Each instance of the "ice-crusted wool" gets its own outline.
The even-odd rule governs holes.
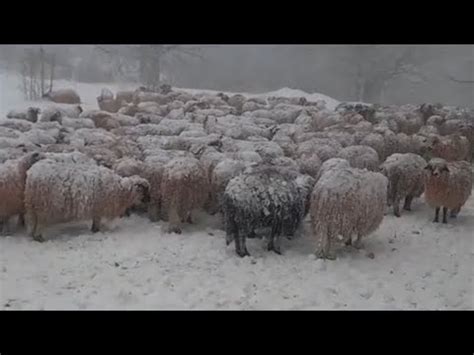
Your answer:
[[[93,220],[92,231],[99,231],[101,218],[110,219],[122,217],[127,209],[147,198],[149,189],[148,181],[136,176],[127,178],[122,178],[109,169],[88,164],[76,164],[60,163],[47,160],[35,164],[28,172],[26,181],[25,198],[26,218],[30,233],[36,240],[42,240],[42,229],[52,224],[77,221]]]
[[[315,181],[317,182],[324,173],[330,170],[342,168],[349,168],[350,166],[349,162],[347,160],[340,158],[332,158],[328,160],[324,162],[323,162],[320,168],[315,176]]]
[[[432,136],[429,142],[430,152],[432,157],[436,157],[444,159],[448,161],[466,160],[470,160],[470,143],[467,138],[458,134],[453,134],[446,136]]]
[[[349,242],[353,236],[357,237],[356,243],[359,244],[361,238],[366,237],[377,229],[383,220],[387,194],[387,178],[381,174],[360,169],[339,167],[324,172],[314,187],[311,197],[310,215],[313,235],[317,243],[317,255],[323,258],[333,258],[334,256],[331,250],[331,243],[335,241],[338,236],[342,236],[345,241]]]
[[[97,165],[96,161],[85,154],[78,151],[74,151],[72,152],[45,152],[44,155],[46,159],[59,163],[70,164],[86,164]]]
[[[28,170],[44,157],[41,153],[36,152],[32,152],[23,155],[22,157],[14,160],[8,160],[0,165],[0,228],[3,228],[4,223],[8,222],[9,218],[18,215],[23,215],[25,211],[24,206],[24,200],[25,184]]]
[[[91,129],[95,128],[95,126],[94,122],[90,119],[84,118],[80,118],[82,119],[64,117],[62,120],[62,126],[64,127],[71,128],[75,130],[83,128],[87,128]]]
[[[432,158],[429,162],[425,170],[425,192],[424,196],[427,204],[434,208],[444,207],[450,209],[452,216],[455,216],[468,199],[472,191],[472,183],[473,175],[471,167],[469,163],[464,161],[449,162],[440,158]]]
[[[404,154],[396,153],[389,156],[380,166],[381,170],[380,172],[388,178],[387,202],[389,206],[393,206],[393,211],[396,216],[400,216],[400,212],[399,205],[402,200],[405,200],[404,209],[411,210],[411,202],[413,198],[420,197],[424,190],[424,169],[426,166],[426,160],[420,156],[412,153],[406,153]]]
[[[23,132],[29,131],[33,126],[34,125],[30,122],[21,119],[13,118],[9,118],[11,119],[0,120],[0,127],[10,128],[10,129],[18,131]]]
[[[74,132],[69,138],[70,144],[76,147],[90,146],[95,145],[109,144],[113,144],[117,139],[115,135],[103,129],[99,128],[89,129],[91,128],[82,128],[74,131]]]
[[[35,107],[30,107],[23,111],[12,110],[7,113],[6,117],[10,119],[16,119],[25,120],[33,123],[37,122],[39,113],[40,113],[40,109]]]
[[[379,165],[380,164],[379,157],[376,151],[372,148],[368,146],[359,145],[355,145],[344,148],[338,153],[337,157],[339,158],[346,159],[353,168],[366,169],[373,171],[378,171]]]
[[[61,124],[62,122],[63,114],[61,110],[57,107],[53,106],[49,106],[43,110],[42,111],[40,116],[38,122],[57,122]]]
[[[209,185],[208,177],[205,170],[200,161],[194,158],[175,158],[168,162],[164,167],[161,185],[162,203],[162,212],[168,218],[170,225],[170,231],[179,232],[181,223],[186,222],[192,222],[192,214],[194,210],[201,209],[204,205],[208,197]]]
[[[241,257],[249,255],[245,243],[247,238],[258,228],[271,228],[268,249],[281,254],[279,238],[284,231],[296,230],[295,224],[300,222],[301,211],[304,207],[304,202],[301,198],[300,192],[295,181],[273,167],[265,165],[246,170],[241,174],[230,181],[225,190],[223,200],[223,210],[225,223],[227,244],[235,242],[236,253]]]
[[[8,160],[12,160],[17,159],[24,156],[25,154],[29,152],[29,150],[23,146],[15,146],[17,147],[10,148],[6,148],[0,149],[0,164],[2,164]]]
[[[342,148],[342,147],[336,140],[324,138],[313,138],[313,139],[300,143],[297,148],[297,156],[300,156],[304,154],[317,154],[318,156],[323,162],[329,159],[336,157],[338,153]]]
[[[299,166],[301,173],[306,174],[314,178],[316,177],[321,167],[322,163],[317,154],[304,154],[298,158],[297,162]]]
[[[209,200],[206,204],[206,210],[213,214],[221,210],[223,195],[226,187],[229,181],[233,178],[238,175],[244,170],[246,166],[245,162],[238,160],[228,159],[224,159],[218,163],[212,171],[210,179],[210,187]]]
[[[24,134],[25,138],[32,143],[38,145],[45,145],[54,144],[58,142],[59,135],[59,131],[58,131],[49,130],[51,131],[41,130],[33,128]]]
[[[359,144],[362,145],[368,146],[374,149],[377,153],[380,159],[381,160],[385,160],[386,156],[385,147],[385,142],[384,138],[381,134],[375,133],[370,133],[364,137],[360,142]]]

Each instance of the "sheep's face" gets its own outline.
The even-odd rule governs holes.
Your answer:
[[[140,178],[141,179],[136,179],[136,180],[133,185],[134,194],[135,198],[134,205],[148,204],[150,201],[150,187],[149,183],[145,180]]]
[[[39,108],[29,107],[27,111],[28,116],[31,122],[36,123],[38,118],[39,112],[40,114],[40,110]]]
[[[445,160],[441,159],[432,159],[425,168],[429,177],[440,178],[448,175],[450,171]]]

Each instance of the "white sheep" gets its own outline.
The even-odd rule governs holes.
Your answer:
[[[449,208],[451,210],[450,217],[456,217],[462,207],[468,199],[472,191],[472,180],[473,176],[470,164],[464,161],[450,162],[440,158],[432,158],[426,167],[425,180],[425,200],[431,207],[435,208],[435,215],[434,222],[438,222],[440,208],[443,207],[443,223],[447,223],[447,214]]]
[[[27,154],[20,158],[13,160],[8,160],[0,165],[0,228],[5,227],[11,217],[18,215],[20,224],[23,223],[23,216],[25,211],[24,206],[24,195],[27,172],[31,167],[44,157],[41,153],[35,152]]]
[[[405,200],[403,210],[411,211],[411,203],[413,199],[421,196],[424,190],[424,169],[426,165],[425,159],[418,155],[411,153],[400,154],[396,153],[389,156],[381,166],[381,173],[388,178],[388,193],[387,197],[388,205],[393,205],[394,216],[400,217],[400,212],[399,205],[401,200]]]
[[[162,211],[167,217],[170,223],[169,232],[181,233],[180,224],[184,222],[192,223],[192,214],[194,210],[202,208],[207,200],[209,188],[208,178],[206,172],[200,162],[194,158],[176,158],[167,163],[164,167],[163,175],[161,183],[162,205]]]
[[[372,148],[367,146],[359,145],[355,145],[344,148],[338,153],[337,157],[339,158],[346,159],[353,168],[366,169],[373,171],[378,170],[380,162],[379,157],[376,151]]]
[[[25,111],[21,111],[13,110],[7,113],[6,117],[10,119],[19,119],[28,121],[33,123],[37,122],[39,113],[40,113],[40,109],[35,107],[30,107]]]
[[[136,204],[148,199],[149,193],[149,185],[147,181],[138,177],[122,178],[109,169],[88,164],[75,164],[59,163],[49,160],[45,160],[31,167],[27,174],[25,193],[26,220],[29,228],[30,235],[37,241],[43,241],[42,230],[52,224],[79,221],[92,220],[92,232],[99,232],[102,218],[111,219],[118,217],[122,217],[127,209]]]
[[[359,248],[361,239],[376,230],[383,220],[386,201],[388,180],[382,174],[354,168],[337,167],[325,171],[315,185],[311,197],[310,214],[313,234],[318,243],[317,256],[321,258],[334,259],[335,255],[331,250],[331,244],[338,236],[342,236],[346,244],[352,244],[352,236],[357,236],[353,246]]]

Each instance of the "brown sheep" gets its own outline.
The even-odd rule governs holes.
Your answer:
[[[60,89],[55,91],[51,91],[43,95],[43,98],[46,98],[56,103],[71,104],[80,104],[81,102],[80,96],[72,89]]]

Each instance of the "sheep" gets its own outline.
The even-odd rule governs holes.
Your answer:
[[[429,147],[432,157],[438,157],[449,161],[466,160],[470,159],[470,144],[467,138],[458,134],[454,134],[450,135],[441,137],[437,136],[432,136],[429,141]]]
[[[96,161],[85,154],[78,151],[74,151],[70,152],[44,152],[44,157],[49,160],[54,161],[58,163],[81,164],[86,164],[97,165]]]
[[[301,194],[303,190],[299,189],[294,179],[282,174],[278,170],[268,165],[253,169],[248,169],[228,183],[224,193],[222,206],[224,215],[226,234],[226,244],[229,245],[233,240],[235,244],[235,250],[238,256],[242,257],[250,255],[246,247],[246,238],[252,236],[258,228],[271,228],[267,249],[281,255],[280,242],[280,237],[285,231],[293,232],[304,214],[305,200]]]
[[[118,91],[116,94],[116,101],[120,103],[124,102],[129,103],[133,103],[134,91]]]
[[[471,194],[472,188],[472,171],[469,163],[464,161],[449,162],[440,158],[432,158],[425,168],[425,174],[424,178],[425,184],[425,201],[430,207],[435,208],[435,217],[433,222],[439,222],[439,212],[441,207],[443,207],[443,216],[442,223],[447,223],[447,213],[449,208],[451,211],[449,216],[455,218]]]
[[[42,98],[46,98],[56,103],[73,104],[80,104],[81,102],[80,96],[73,90],[71,89],[61,89],[54,91],[50,91],[42,96],[44,97]]]
[[[370,133],[364,137],[360,142],[359,144],[362,145],[368,146],[372,148],[376,151],[378,155],[381,160],[386,160],[385,141],[384,137],[380,134],[376,133]]]
[[[33,123],[20,119],[12,118],[9,119],[0,121],[0,127],[3,127],[12,129],[17,131],[24,132],[28,131],[33,127]]]
[[[75,130],[83,128],[87,128],[91,129],[96,128],[95,124],[94,123],[91,119],[85,118],[80,119],[64,117],[62,120],[62,126],[66,128],[71,128]]]
[[[365,169],[372,171],[378,170],[380,162],[379,161],[379,157],[376,151],[372,148],[367,146],[359,145],[355,145],[344,148],[338,153],[337,157],[339,158],[346,159],[352,167],[356,168]]]
[[[353,168],[336,167],[325,171],[315,185],[311,197],[310,213],[312,230],[314,236],[318,243],[316,254],[319,258],[328,259],[336,259],[331,250],[331,242],[341,235],[347,245],[351,245],[353,236],[355,233],[356,239],[353,245],[357,248],[361,247],[361,238],[367,236],[377,229],[383,220],[387,194],[388,179],[379,173]]]
[[[41,115],[38,121],[41,122],[58,122],[60,125],[62,122],[63,114],[61,110],[60,109],[56,107],[50,106],[42,111]]]
[[[18,215],[19,217],[19,225],[24,223],[23,217],[25,212],[24,201],[25,184],[28,170],[45,157],[40,152],[31,152],[18,159],[12,160],[8,160],[0,165],[0,231],[3,232],[6,225],[11,217]]]
[[[389,206],[393,204],[393,212],[396,217],[401,217],[399,206],[401,200],[405,200],[403,210],[411,211],[411,203],[413,199],[421,196],[424,190],[424,169],[426,165],[425,159],[418,155],[411,153],[400,154],[396,153],[389,156],[380,167],[380,172],[388,178],[388,190],[387,201]]]
[[[210,214],[214,214],[221,210],[223,194],[227,185],[230,180],[239,174],[245,169],[246,165],[243,161],[228,159],[228,158],[219,162],[212,171],[210,178],[210,194],[208,203],[206,205],[206,209]]]
[[[162,204],[162,210],[166,215],[169,221],[169,227],[168,232],[181,234],[180,223],[185,222],[192,223],[192,215],[193,211],[204,206],[208,195],[209,184],[206,173],[199,160],[192,158],[176,158],[167,163],[164,168],[161,184]]]
[[[39,113],[40,113],[40,109],[36,107],[30,107],[25,111],[27,112],[19,111],[13,111],[13,110],[7,113],[6,117],[12,119],[19,119],[28,121],[33,123],[37,122]]]
[[[91,232],[99,232],[102,218],[110,219],[123,216],[126,210],[137,203],[145,202],[149,197],[149,185],[146,180],[135,176],[127,178],[122,178],[109,169],[88,164],[72,164],[58,163],[47,159],[36,164],[28,170],[27,174],[25,192],[25,200],[26,218],[29,234],[38,242],[44,241],[42,233],[43,229],[53,224],[92,219]]]
[[[327,160],[322,164],[317,172],[314,177],[316,182],[317,182],[324,173],[330,170],[342,168],[349,168],[350,166],[349,162],[347,160],[340,158],[332,158],[328,160]]]
[[[319,158],[317,154],[304,154],[298,158],[297,162],[298,162],[301,173],[306,174],[314,178],[317,176],[318,172],[321,167],[322,163],[320,158]]]
[[[304,154],[317,154],[320,159],[323,162],[331,158],[337,157],[338,152],[343,148],[336,140],[323,138],[314,138],[299,144],[297,148],[297,156],[300,156]]]

